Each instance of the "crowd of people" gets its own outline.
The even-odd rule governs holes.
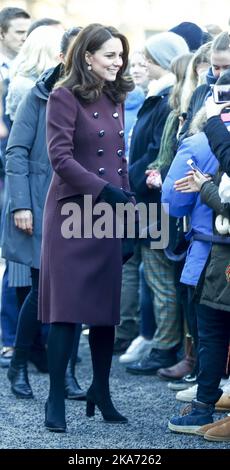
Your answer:
[[[92,417],[97,406],[106,422],[126,424],[128,419],[115,408],[111,398],[109,380],[113,354],[117,354],[126,374],[155,376],[168,382],[168,388],[177,391],[176,399],[192,403],[178,416],[169,418],[168,426],[171,431],[201,435],[207,440],[230,441],[230,416],[212,422],[215,410],[230,411],[229,347],[230,333],[230,234],[230,102],[214,103],[215,87],[230,85],[230,35],[215,25],[208,25],[204,30],[194,23],[183,22],[167,31],[154,34],[129,55],[128,39],[114,27],[95,23],[84,27],[74,25],[66,31],[60,22],[51,18],[43,18],[33,22],[25,9],[8,7],[0,10],[0,78],[1,200],[1,251],[6,264],[2,282],[1,311],[1,343],[0,366],[6,369],[11,391],[17,398],[34,399],[34,394],[29,381],[27,365],[31,360],[41,373],[49,373],[50,386],[45,407],[45,427],[52,432],[66,432],[65,399],[86,401],[86,415]],[[79,341],[83,324],[88,328],[93,371],[92,383],[87,391],[80,387],[76,377]],[[134,215],[134,230],[130,236],[129,217],[122,219],[123,238],[116,233],[120,206],[129,207]],[[154,205],[154,222],[149,211]],[[143,206],[147,215],[143,223]]]

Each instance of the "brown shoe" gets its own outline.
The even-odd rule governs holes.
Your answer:
[[[166,380],[178,380],[185,376],[189,374],[193,371],[195,364],[195,360],[193,352],[193,341],[191,335],[187,334],[185,340],[186,341],[185,346],[185,352],[186,354],[185,358],[181,360],[181,361],[169,368],[162,368],[158,370],[157,374],[159,378]]]
[[[218,411],[230,411],[230,394],[228,393],[223,393],[220,398],[215,405],[215,410]]]
[[[211,429],[212,429],[217,426],[219,426],[225,423],[230,421],[230,417],[228,416],[226,417],[209,424],[203,426],[199,428],[196,432],[196,434],[204,437],[205,433]]]
[[[163,368],[158,370],[157,375],[159,377],[162,379],[167,380],[176,380],[180,379],[186,375],[191,373],[194,367],[194,361],[190,359],[184,358],[184,359],[180,361],[180,362],[169,368]]]
[[[230,417],[227,417],[224,423],[214,427],[206,432],[204,436],[205,439],[211,441],[230,441]]]

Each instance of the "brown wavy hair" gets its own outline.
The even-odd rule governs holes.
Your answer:
[[[124,75],[128,64],[129,44],[125,36],[119,32],[113,27],[109,26],[107,27],[100,24],[91,24],[80,31],[80,32],[71,45],[67,55],[65,69],[65,76],[57,83],[55,88],[60,87],[66,87],[76,96],[89,103],[95,102],[101,95],[104,91],[115,103],[121,103],[125,100],[127,92],[131,91],[135,87],[132,78]],[[99,50],[105,42],[112,37],[121,39],[123,49],[123,64],[119,70],[115,82],[104,82],[91,70],[89,71],[85,58],[87,50],[91,55]]]

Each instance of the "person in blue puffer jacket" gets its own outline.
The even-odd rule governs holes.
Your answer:
[[[192,286],[196,286],[202,271],[209,255],[211,247],[211,242],[196,239],[195,241],[192,237],[199,234],[212,235],[212,223],[213,211],[204,204],[202,204],[198,193],[192,193],[184,194],[176,191],[174,182],[184,177],[190,168],[187,163],[188,159],[192,159],[199,168],[206,174],[214,175],[218,168],[218,162],[215,156],[210,149],[207,138],[202,131],[197,134],[185,139],[180,147],[170,168],[162,187],[162,202],[169,204],[169,214],[176,217],[190,216],[190,230],[187,237],[193,239],[188,250],[185,264],[182,272],[181,281],[185,284]]]
[[[175,216],[190,215],[191,228],[189,233],[190,243],[184,268],[182,272],[181,282],[195,287],[202,279],[204,270],[207,264],[215,236],[212,229],[213,219],[213,210],[202,201],[199,193],[189,187],[189,177],[184,177],[188,168],[187,160],[191,158],[199,169],[206,175],[214,175],[217,171],[219,164],[209,145],[208,140],[204,132],[200,132],[184,141],[178,151],[164,183],[162,201],[169,203],[169,213]],[[168,425],[170,430],[185,433],[195,433],[201,426],[212,423],[215,405],[222,393],[218,386],[223,370],[220,355],[215,354],[217,345],[221,344],[222,339],[221,334],[217,342],[210,329],[214,324],[214,314],[210,308],[205,318],[203,306],[196,303],[196,313],[198,321],[199,347],[199,360],[200,366],[198,379],[197,399],[192,401],[192,407],[190,412],[181,416],[171,418]],[[224,83],[226,73],[218,79],[217,85]]]

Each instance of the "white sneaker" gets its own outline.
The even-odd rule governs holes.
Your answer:
[[[143,337],[141,335],[134,339],[126,351],[126,352],[119,357],[119,362],[122,363],[128,363],[140,360],[149,354],[152,348],[152,340],[148,340]]]
[[[177,392],[176,397],[177,400],[185,402],[190,402],[194,399],[196,398],[198,384],[193,386],[188,388],[188,389]],[[221,379],[220,386],[226,394],[229,390],[230,386],[230,381],[225,379]]]
[[[225,380],[222,379],[220,385],[224,393],[230,393],[230,380],[229,378]]]
[[[190,387],[185,390],[184,390],[177,392],[176,397],[177,400],[185,402],[192,402],[192,400],[196,398],[197,390],[198,385],[193,385],[195,386]]]

